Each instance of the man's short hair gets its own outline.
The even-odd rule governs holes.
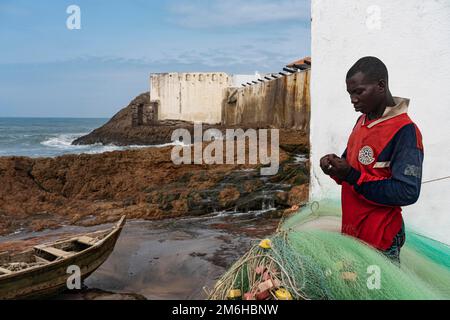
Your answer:
[[[388,71],[386,66],[380,59],[371,56],[367,56],[360,59],[351,67],[347,74],[346,79],[353,77],[356,73],[361,72],[366,76],[368,80],[376,82],[383,79],[387,82],[388,80]]]

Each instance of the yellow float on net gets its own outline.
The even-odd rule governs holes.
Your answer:
[[[237,299],[241,297],[242,295],[242,294],[241,290],[237,289],[234,289],[230,290],[228,295],[228,299]]]
[[[293,299],[291,294],[290,293],[290,292],[283,288],[279,288],[281,289],[276,290],[275,295],[276,296],[278,300],[291,300]]]
[[[259,245],[261,248],[266,249],[271,249],[271,240],[269,239],[265,239],[261,241]]]

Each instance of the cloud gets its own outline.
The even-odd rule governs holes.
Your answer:
[[[290,62],[310,54],[310,28],[302,23],[287,24],[279,23],[280,27],[274,27],[255,32],[241,32],[235,35],[231,33],[218,33],[217,37],[203,41],[203,37],[181,44],[160,44],[156,50],[147,47],[146,44],[130,45],[131,50],[113,51],[106,54],[99,49],[94,55],[92,50],[83,50],[79,53],[68,54],[39,60],[18,61],[18,65],[9,61],[0,61],[0,67],[11,69],[18,68],[34,68],[38,63],[43,68],[45,64],[50,68],[57,66],[71,71],[78,68],[82,70],[95,70],[99,68],[140,69],[148,72],[189,71],[223,71],[231,73],[252,73],[256,70],[263,72],[275,72]],[[135,50],[138,46],[141,50]]]
[[[292,26],[281,29],[274,29],[271,34],[263,35],[258,33],[230,38],[226,37],[221,41],[203,46],[180,47],[176,50],[161,50],[158,55],[146,55],[130,57],[113,55],[109,56],[101,56],[85,55],[74,60],[77,62],[100,66],[110,65],[122,68],[142,68],[150,72],[203,71],[223,71],[231,73],[252,73],[256,70],[264,72],[275,72],[287,64],[310,54],[310,29],[302,26]]]
[[[239,0],[214,0],[210,1],[192,0],[187,3],[183,1],[178,0],[168,8],[175,15],[174,20],[179,24],[185,27],[194,28],[227,27],[233,27],[266,23],[286,21],[309,21],[310,15],[310,5],[308,0],[248,0],[244,2]]]
[[[243,73],[248,72],[252,73],[256,70],[266,72],[275,72],[287,64],[310,54],[310,28],[298,25],[281,28],[273,28],[270,34],[261,32],[246,34],[241,33],[233,37],[228,35],[221,41],[203,46],[193,46],[184,50],[182,48],[166,52],[163,56],[151,61],[154,65],[156,64],[178,66],[186,65],[191,66],[197,66],[202,69],[216,70]]]

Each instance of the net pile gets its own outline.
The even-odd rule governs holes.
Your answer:
[[[282,222],[276,234],[255,245],[223,275],[209,295],[209,299],[234,299],[257,300],[275,299],[298,300],[322,299],[450,299],[450,248],[443,244],[411,232],[407,232],[407,241],[401,252],[401,266],[394,264],[378,251],[356,239],[342,235],[339,231],[340,211],[338,202],[324,201],[306,206],[298,213]]]

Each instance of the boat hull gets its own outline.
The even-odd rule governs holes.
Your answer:
[[[83,281],[103,264],[111,254],[120,235],[122,225],[113,232],[100,243],[91,247],[80,253],[62,260],[53,262],[44,266],[27,270],[18,274],[13,274],[0,278],[0,300],[11,299],[44,299],[63,291],[68,290],[67,281],[72,274],[67,272],[70,266],[79,266],[81,273],[81,280]]]

